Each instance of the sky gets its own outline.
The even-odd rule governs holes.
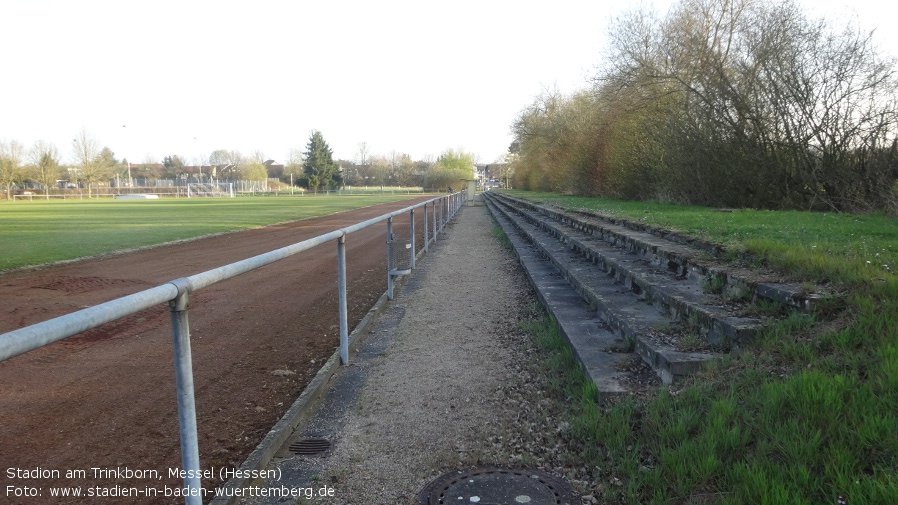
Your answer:
[[[246,155],[261,151],[266,158],[284,162],[290,149],[304,150],[312,130],[320,130],[338,159],[354,160],[363,141],[370,155],[405,153],[416,159],[434,159],[448,147],[472,153],[480,163],[492,163],[505,154],[512,139],[509,128],[517,115],[544,91],[571,92],[587,88],[602,59],[609,21],[636,3],[624,0],[469,1],[323,0],[190,1],[0,0],[0,44],[4,71],[0,84],[0,141],[18,140],[28,149],[37,139],[55,143],[64,162],[72,160],[72,140],[83,130],[121,158],[137,163],[178,155],[189,164],[202,163],[215,149],[236,150]],[[811,14],[847,19],[853,14],[864,29],[880,28],[875,34],[886,53],[898,56],[898,32],[886,25],[898,18],[898,3],[875,0],[800,0],[812,7]],[[655,7],[664,13],[671,0],[654,0]]]

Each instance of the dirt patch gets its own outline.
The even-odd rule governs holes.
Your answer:
[[[134,487],[143,495],[107,499],[109,503],[183,503],[183,497],[162,497],[163,486],[179,488],[183,480],[168,473],[181,465],[168,306],[160,306],[0,363],[0,469],[45,470],[38,479],[2,478],[2,484],[41,487],[40,498],[5,496],[7,503],[96,503],[96,498],[50,498],[52,486],[77,486],[84,494],[98,485],[105,489]],[[287,409],[338,344],[335,244],[325,245],[191,294],[190,319],[200,456],[203,468],[237,467]],[[410,205],[417,199],[119,255],[0,275],[0,333],[9,331],[278,248]],[[385,224],[357,232],[347,236],[349,314],[351,326],[361,319],[386,288]],[[159,471],[159,479],[129,478],[125,471]],[[204,488],[213,489],[221,480],[217,477],[203,480]],[[394,220],[394,227],[407,230],[407,215]],[[84,470],[84,477],[65,477],[69,470]]]

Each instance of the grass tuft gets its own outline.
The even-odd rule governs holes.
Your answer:
[[[508,249],[512,249],[512,244],[507,235],[498,223],[493,225],[492,234],[502,245]]]

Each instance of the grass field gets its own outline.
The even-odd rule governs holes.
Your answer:
[[[137,200],[44,200],[0,202],[0,271],[19,267],[72,259],[207,235],[324,215],[351,209],[410,198],[417,195],[381,194],[349,197],[326,196],[216,198]]]
[[[549,375],[566,377],[555,393],[571,401],[570,420],[578,466],[595,469],[600,503],[665,504],[684,503],[719,504],[898,504],[898,277],[893,273],[898,261],[898,221],[887,216],[743,210],[728,212],[705,208],[515,192],[519,196],[572,209],[590,209],[669,229],[728,246],[732,260],[748,258],[750,263],[763,262],[799,277],[825,283],[844,296],[844,305],[813,314],[790,316],[765,332],[739,355],[726,358],[693,377],[644,399],[630,399],[606,409],[595,404],[595,388],[583,376],[553,322],[546,317],[528,327],[551,356],[544,362]]]

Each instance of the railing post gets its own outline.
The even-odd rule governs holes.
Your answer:
[[[185,499],[186,505],[202,505],[202,494],[195,405],[188,314],[188,302],[189,282],[183,278],[172,282],[178,290],[178,296],[170,302],[177,395],[182,462],[182,470],[187,471],[183,486],[189,490]]]
[[[392,269],[392,242],[393,238],[392,227],[392,217],[387,218],[387,263],[388,285],[387,292],[388,300],[393,300],[393,277],[391,267]]]
[[[430,241],[428,225],[428,219],[427,202],[423,206],[423,229],[424,243],[423,248],[425,253],[429,252],[429,243]]]
[[[435,199],[432,203],[433,221],[433,239],[435,243],[437,240],[438,227],[437,224],[437,214],[436,205],[437,201]]]
[[[340,357],[342,365],[349,365],[348,346],[348,327],[346,273],[346,249],[345,242],[346,238],[345,234],[340,236],[337,242],[338,274],[339,321],[340,331]]]
[[[442,233],[443,231],[445,221],[444,220],[443,205],[445,198],[440,198],[439,201],[439,232]]]
[[[416,267],[416,260],[415,227],[415,210],[413,207],[410,211],[410,246],[411,244],[410,268],[413,269]]]

